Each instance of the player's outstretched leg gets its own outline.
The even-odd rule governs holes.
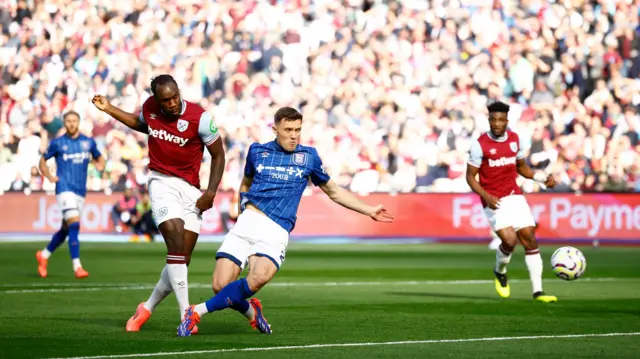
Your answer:
[[[203,316],[210,313],[228,308],[251,297],[272,279],[278,270],[277,266],[269,259],[265,257],[257,257],[252,263],[248,276],[230,283],[226,286],[217,294],[205,302],[197,305],[190,306],[186,313],[178,329],[178,336],[188,336],[192,334],[193,327],[200,321]],[[255,325],[261,327],[260,330],[270,334],[271,330],[262,312],[262,308],[259,301],[253,300],[249,302],[255,312]]]
[[[140,303],[132,316],[126,323],[126,331],[131,332],[135,332],[140,331],[141,327],[146,323],[157,306],[173,291],[169,277],[168,270],[168,265],[165,265],[161,273],[160,278],[147,301]],[[185,230],[184,235],[184,240],[188,253],[186,266],[189,266],[191,256],[198,238],[198,234],[190,231]],[[191,334],[197,334],[197,326]],[[181,320],[184,312],[180,312],[180,319]]]
[[[69,239],[68,244],[73,266],[73,270],[77,279],[87,278],[90,274],[85,270],[84,270],[80,261],[80,245],[78,237],[79,237],[80,225],[79,221],[71,222],[71,220],[68,226],[69,230]]]
[[[542,284],[543,262],[540,253],[539,246],[535,237],[534,227],[527,227],[518,231],[518,236],[525,249],[525,262],[530,275],[533,293],[533,299],[540,302],[548,303],[557,302],[557,298],[554,296],[545,294],[543,290]]]
[[[499,296],[503,298],[510,298],[510,287],[508,283],[507,272],[507,267],[510,262],[512,253],[517,242],[517,235],[512,227],[508,227],[496,231],[496,233],[502,242],[499,246],[496,252],[496,264],[494,269],[495,281],[495,289]]]
[[[52,253],[65,241],[68,234],[68,231],[63,222],[63,224],[57,232],[53,234],[52,238],[45,248],[41,250],[36,253],[36,258],[38,262],[38,271],[39,275],[43,278],[47,277],[48,273],[47,272],[48,260]]]
[[[224,256],[228,254],[223,254],[225,255],[217,256],[216,265],[213,275],[212,283],[212,287],[214,294],[220,293],[225,287],[236,279],[242,271],[242,267],[236,263],[237,259],[232,260]],[[252,325],[255,320],[255,311],[249,300],[242,300],[230,306],[230,308],[240,313],[247,319],[254,329],[259,329]],[[250,261],[254,261],[255,256],[250,258]]]

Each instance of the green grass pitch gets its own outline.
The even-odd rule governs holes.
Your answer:
[[[513,296],[505,301],[497,297],[492,280],[494,254],[483,245],[291,245],[282,269],[273,282],[256,296],[262,300],[266,316],[274,330],[274,335],[266,336],[253,331],[241,315],[230,310],[209,315],[200,323],[200,334],[185,338],[176,337],[179,315],[175,298],[172,294],[156,310],[140,333],[126,333],[123,326],[140,302],[147,299],[164,263],[164,244],[82,244],[82,260],[91,277],[81,281],[74,279],[66,246],[59,249],[50,260],[48,279],[38,278],[34,252],[42,247],[42,243],[0,243],[0,358],[58,358],[81,357],[124,358],[152,357],[171,358],[232,358],[257,357],[280,358],[505,358],[573,357],[578,358],[640,358],[640,248],[582,248],[588,263],[585,277],[571,283],[555,278],[549,267],[549,257],[555,246],[543,246],[545,292],[559,296],[559,304],[533,303],[521,246],[515,253],[509,269]],[[217,244],[199,244],[190,267],[190,299],[193,304],[208,299],[211,294],[210,284]]]

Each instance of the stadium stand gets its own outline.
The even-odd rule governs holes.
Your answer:
[[[242,173],[242,156],[251,142],[271,140],[270,120],[277,107],[290,105],[304,112],[304,143],[317,146],[331,175],[339,184],[358,192],[468,192],[464,176],[469,139],[488,129],[485,106],[491,100],[506,100],[512,104],[511,126],[527,144],[528,159],[534,167],[555,174],[559,191],[640,191],[640,115],[640,35],[637,6],[630,1],[442,1],[260,1],[138,1],[0,0],[0,131],[0,192],[52,190],[54,186],[39,176],[35,167],[50,138],[60,135],[62,112],[72,108],[82,115],[81,131],[94,136],[108,159],[106,172],[91,171],[90,190],[111,192],[145,185],[147,177],[146,137],[129,131],[91,106],[90,99],[94,93],[106,93],[115,105],[136,112],[148,95],[151,76],[168,71],[179,81],[185,99],[198,102],[215,116],[226,142],[228,166],[221,189],[236,189]],[[540,190],[534,183],[523,183],[527,193]],[[208,179],[208,166],[202,166],[203,182]]]

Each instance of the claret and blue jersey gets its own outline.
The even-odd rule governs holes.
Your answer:
[[[254,143],[250,146],[246,159],[244,175],[254,179],[249,190],[240,194],[243,211],[249,202],[260,210],[267,216],[290,233],[295,226],[297,212],[303,192],[308,184],[309,180],[316,186],[322,185],[330,180],[316,149],[308,146],[298,145],[294,152],[288,152],[275,141],[262,144]]]
[[[79,196],[85,197],[86,193],[86,187],[88,166],[92,156],[94,160],[102,156],[97,147],[96,143],[93,139],[81,134],[76,139],[72,138],[65,134],[64,135],[52,140],[44,156],[46,160],[54,157],[56,162],[58,181],[56,185],[56,194],[64,192],[72,192]]]

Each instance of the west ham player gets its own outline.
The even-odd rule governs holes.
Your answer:
[[[471,145],[466,177],[467,182],[473,191],[480,196],[484,209],[492,230],[503,240],[496,253],[495,280],[496,290],[501,297],[507,298],[511,295],[506,273],[513,251],[519,239],[526,251],[525,260],[532,284],[534,300],[545,302],[557,302],[557,297],[544,294],[542,286],[542,277],[543,265],[535,235],[535,221],[528,204],[516,182],[517,174],[544,184],[552,188],[555,184],[554,178],[541,172],[534,172],[526,163],[523,150],[517,134],[507,129],[509,105],[496,101],[488,106],[490,131],[482,135]],[[479,173],[479,182],[475,178]]]
[[[321,188],[333,201],[349,209],[360,213],[380,222],[393,222],[394,218],[382,205],[370,206],[351,193],[335,184],[329,177],[315,148],[299,145],[300,134],[302,126],[302,115],[293,108],[286,107],[278,110],[275,115],[273,129],[276,140],[263,144],[255,143],[250,146],[246,159],[244,174],[240,187],[242,211],[236,224],[226,236],[216,255],[217,260],[213,278],[215,296],[203,303],[190,306],[178,330],[178,336],[189,336],[196,325],[205,314],[231,307],[239,311],[249,312],[254,318],[252,325],[263,333],[271,333],[271,329],[264,317],[260,303],[257,299],[246,301],[268,283],[279,270],[284,260],[290,233],[295,226],[297,210],[304,190],[310,181]],[[246,278],[235,280],[248,262],[249,272]]]
[[[80,217],[85,200],[87,177],[87,168],[92,156],[97,170],[102,171],[105,167],[105,160],[99,151],[94,140],[80,133],[78,129],[80,118],[79,114],[73,110],[64,114],[63,119],[66,134],[51,141],[46,153],[42,156],[39,162],[39,168],[43,176],[56,185],[56,198],[62,212],[63,218],[61,227],[53,236],[51,240],[44,249],[36,253],[39,275],[44,278],[48,275],[47,270],[48,260],[52,253],[69,237],[68,244],[75,276],[79,279],[88,277],[89,273],[82,267],[79,254],[80,246],[78,237],[80,229]],[[57,168],[56,175],[51,174],[46,161],[54,156]]]
[[[157,305],[173,291],[176,295],[181,318],[188,306],[188,265],[199,234],[201,222],[201,214],[212,207],[214,198],[224,170],[225,162],[225,154],[218,130],[211,115],[198,105],[182,99],[176,82],[171,76],[164,74],[151,80],[151,89],[153,96],[146,100],[139,115],[128,113],[110,104],[105,97],[96,94],[92,101],[96,107],[132,129],[149,134],[148,141],[150,162],[149,166],[150,172],[149,189],[152,210],[165,241],[167,248],[166,264],[161,273],[160,279],[148,300],[140,304],[134,314],[126,323],[126,331],[139,331],[141,326],[146,322]],[[205,145],[212,156],[210,176],[207,190],[203,194],[200,190],[199,171]]]

